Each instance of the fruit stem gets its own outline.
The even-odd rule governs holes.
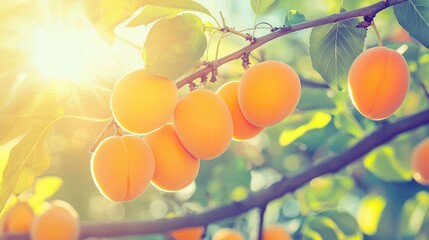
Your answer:
[[[89,153],[93,153],[100,143],[105,137],[106,136],[108,131],[116,124],[114,118],[112,118],[105,128],[102,131],[93,144],[90,148],[89,151]]]
[[[382,39],[377,28],[374,20],[372,20],[371,23],[372,28],[373,28],[375,33],[377,37],[378,43],[378,44],[381,48],[383,46]]]

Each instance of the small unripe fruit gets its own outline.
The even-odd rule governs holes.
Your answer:
[[[230,144],[232,138],[233,128],[231,115],[225,102],[216,94],[208,90],[202,89],[190,92],[181,98],[174,113],[174,126],[177,134],[180,140],[188,151],[195,157],[202,160],[209,160],[217,157],[224,153]]]
[[[116,84],[113,90],[111,98],[111,110],[116,121],[124,130],[137,134],[145,134],[153,131],[159,128],[169,121],[173,113],[178,100],[178,90],[173,81],[164,77],[149,75],[143,70],[138,70],[127,74],[120,79]]]
[[[178,191],[185,188],[193,182],[197,176],[201,162],[189,153],[180,141],[176,133],[172,124],[166,124],[160,129],[145,136],[144,139],[148,144],[154,154],[155,164],[155,172],[151,182],[157,187],[163,190],[170,191]]]
[[[228,107],[231,114],[232,119],[233,123],[233,139],[238,140],[246,140],[254,137],[261,132],[265,128],[255,126],[248,121],[244,116],[240,108],[238,101],[238,95],[239,81],[230,81],[221,86],[216,93],[224,100]]]
[[[104,196],[112,201],[119,202],[131,201],[141,195],[145,190],[154,174],[155,168],[155,162],[153,154],[147,143],[139,137],[130,135],[128,136],[114,136],[107,138],[100,143],[93,155],[91,159],[91,171],[93,179],[97,187]]]
[[[413,176],[416,181],[424,185],[428,185],[429,187],[429,138],[427,138],[422,141],[413,149],[411,158],[412,160],[412,166]]]
[[[35,216],[34,212],[27,202],[19,201],[15,203],[15,205],[8,209],[4,216],[2,220],[2,231],[9,233],[29,233],[31,224]]]
[[[236,230],[228,228],[223,228],[216,231],[216,232],[213,237],[212,240],[244,240],[244,236],[239,232]]]
[[[80,227],[78,219],[78,215],[74,209],[68,204],[64,203],[56,203],[49,209],[40,216],[36,217],[31,227],[30,238],[33,240],[75,240],[79,239],[80,231]]]
[[[170,232],[171,237],[175,240],[201,240],[204,233],[204,227],[200,226],[198,227],[186,228],[177,230]]]
[[[386,118],[393,114],[400,106],[404,100],[408,91],[410,78],[407,63],[402,55],[395,51],[384,47],[374,47],[363,52],[355,59],[350,68],[348,76],[348,88],[351,99],[354,105],[359,112],[366,117],[373,120],[381,120]]]
[[[300,98],[301,92],[301,87],[300,80],[296,72],[288,65],[284,63],[276,61],[265,61],[247,69],[240,82],[238,93],[238,100],[241,111],[247,120],[255,126],[266,127],[273,125],[281,121],[289,115],[296,107]]]

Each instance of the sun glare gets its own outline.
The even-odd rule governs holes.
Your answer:
[[[42,73],[45,78],[60,78],[66,80],[78,81],[80,78],[85,66],[86,56],[87,51],[84,39],[84,35],[82,31],[58,27],[50,27],[38,31],[35,37],[34,62],[36,69]]]

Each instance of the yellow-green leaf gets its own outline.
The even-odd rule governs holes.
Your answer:
[[[257,15],[261,14],[262,13],[270,7],[275,1],[276,0],[251,0],[251,5],[253,12]]]
[[[386,205],[386,200],[383,196],[377,195],[367,195],[362,199],[361,204],[357,216],[357,220],[361,231],[367,235],[374,235],[378,228],[379,221]]]
[[[0,193],[0,209],[2,209],[7,200],[12,193],[18,194],[32,185],[36,177],[37,177],[47,170],[50,165],[51,160],[47,142],[47,132],[52,123],[51,121],[50,123],[40,124],[23,137],[21,141],[11,150],[8,161],[3,173],[3,182]]]
[[[192,14],[188,13],[176,16],[169,18],[164,18],[154,24],[149,33],[143,48],[142,55],[146,71],[152,74],[166,77],[172,79],[176,78],[188,71],[197,63],[203,54],[207,46],[207,41],[204,32],[204,26],[200,18]]]
[[[34,186],[34,190],[33,194],[39,199],[44,200],[49,198],[57,192],[61,186],[63,182],[61,178],[60,177],[52,176],[47,176],[45,177],[40,178],[35,182]]]
[[[279,139],[279,144],[284,147],[287,146],[297,139],[302,136],[307,132],[314,129],[319,129],[325,127],[331,120],[331,115],[327,114],[323,112],[316,112],[312,118],[308,123],[297,128],[291,129],[287,129],[282,132]]]

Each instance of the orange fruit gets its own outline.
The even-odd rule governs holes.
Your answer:
[[[236,230],[228,228],[223,228],[216,231],[216,232],[213,236],[212,240],[244,240],[244,236],[239,232]]]
[[[91,171],[93,179],[98,189],[104,196],[112,201],[119,202],[130,201],[141,195],[145,190],[154,174],[155,168],[155,162],[153,154],[147,143],[139,137],[130,135],[126,136],[112,136],[102,141],[93,154],[91,160]]]
[[[429,185],[429,138],[427,138],[423,140],[413,149],[411,158],[412,160],[412,166],[413,176],[416,181],[424,185]]]
[[[296,72],[288,65],[284,63],[276,61],[266,61],[255,65],[247,69],[240,82],[238,90],[238,100],[241,111],[247,120],[255,126],[266,127],[273,125],[279,122],[289,115],[296,107],[301,95],[301,86],[299,78]]]
[[[175,240],[201,240],[205,230],[204,227],[200,226],[196,227],[194,227],[181,229],[170,232],[171,237]]]
[[[34,212],[27,202],[21,201],[17,201],[11,208],[7,210],[2,220],[2,228],[3,232],[12,233],[28,233],[30,230],[31,224],[35,216]]]
[[[239,81],[231,81],[226,83],[219,88],[216,93],[224,100],[228,107],[232,118],[233,126],[233,139],[238,140],[246,140],[254,137],[262,131],[264,127],[258,127],[250,123],[244,116],[239,106],[238,99],[238,95]]]
[[[31,240],[75,240],[79,239],[80,233],[80,227],[78,219],[78,215],[74,209],[68,204],[63,202],[59,203],[57,202],[49,209],[41,215],[35,218],[34,222],[31,227],[30,236]]]
[[[190,185],[196,179],[199,169],[200,161],[189,153],[180,141],[176,133],[172,124],[166,124],[160,129],[145,136],[144,139],[148,144],[154,154],[155,164],[155,172],[151,181],[153,185],[163,190],[170,191],[178,191]]]
[[[114,117],[117,123],[124,129],[129,132],[137,134],[145,134],[153,131],[159,128],[169,121],[173,113],[178,100],[178,90],[173,81],[163,77],[150,75],[143,70],[137,70],[123,76],[116,84],[113,89],[110,105]]]
[[[202,160],[209,160],[217,157],[226,151],[230,144],[232,138],[233,128],[231,115],[225,102],[218,95],[208,90],[200,89],[189,92],[179,100],[174,113],[174,126],[180,140],[187,150],[195,157]]]
[[[402,55],[395,51],[384,47],[374,47],[363,52],[355,59],[350,68],[348,76],[348,88],[351,99],[354,105],[359,112],[366,117],[373,120],[381,120],[386,118],[393,114],[400,106],[404,100],[408,91],[410,78],[407,63]]]
[[[264,240],[293,240],[293,239],[289,233],[282,227],[277,225],[270,225],[272,226],[268,226],[264,227],[262,240],[263,239]]]

